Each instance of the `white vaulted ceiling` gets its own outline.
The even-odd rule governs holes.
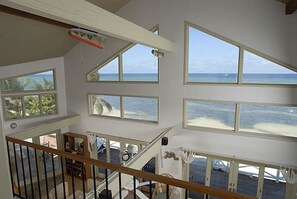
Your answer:
[[[68,36],[67,32],[68,30],[64,28],[49,24],[32,20],[17,16],[0,12],[0,42],[1,46],[0,51],[0,66],[3,66],[45,59],[63,56],[78,43],[78,41]],[[87,0],[90,2],[113,13],[117,12],[122,7],[127,4],[130,0]]]

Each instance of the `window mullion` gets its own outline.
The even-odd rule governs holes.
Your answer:
[[[123,81],[123,64],[122,53],[119,53],[118,58],[118,64],[119,68],[118,66],[119,74],[119,80],[120,82]]]
[[[43,115],[42,100],[42,98],[41,94],[38,95],[39,99],[39,105],[40,115]]]
[[[257,190],[257,196],[258,198],[262,198],[263,190],[264,178],[265,170],[265,166],[260,166],[259,169],[258,185]]]
[[[22,118],[26,117],[25,116],[25,104],[24,95],[21,96],[22,110]]]
[[[235,113],[235,123],[234,126],[235,124],[234,129],[235,133],[239,131],[240,121],[240,103],[236,103],[236,105],[235,110],[236,108]]]
[[[123,96],[120,96],[120,117],[123,118],[124,118],[124,109],[123,100]]]
[[[243,74],[243,65],[244,53],[244,49],[241,45],[239,48],[239,53],[238,68],[238,84],[242,84]]]

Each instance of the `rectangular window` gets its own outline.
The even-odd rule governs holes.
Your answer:
[[[237,83],[239,52],[239,47],[233,45],[211,35],[190,26],[188,28],[188,45],[187,47],[188,51],[187,70],[188,70],[187,79],[188,82],[211,83]]]
[[[1,86],[2,84],[2,89],[3,93],[12,92],[16,93],[14,92],[34,91],[47,90],[51,90],[55,89],[54,75],[54,71],[53,70],[51,71],[43,72],[15,78],[10,78],[2,81]]]
[[[113,117],[121,117],[120,110],[120,96],[116,96],[100,95],[89,95],[89,99],[91,108],[91,114],[96,115],[108,116]]]
[[[214,102],[194,100],[185,100],[186,121],[186,126],[203,127],[221,129],[230,130],[234,130],[235,120],[235,103],[229,102]]]
[[[57,113],[56,100],[55,80],[54,70],[49,71],[17,77],[4,79],[1,82],[2,95],[4,103],[3,103],[5,119],[14,119],[32,117],[53,114]],[[39,92],[42,91],[42,94]]]
[[[40,115],[40,105],[39,96],[37,95],[32,95],[28,96],[24,96],[25,110],[25,115],[28,116],[33,116]]]
[[[210,181],[210,187],[213,187],[228,190],[228,186],[230,169],[230,162],[228,161],[215,159],[213,160],[212,161],[212,167]],[[212,198],[219,199],[216,197],[210,197]]]
[[[156,122],[158,121],[158,99],[156,98],[152,98],[134,97],[123,97],[123,111],[124,109],[123,117],[125,118],[132,119],[149,121]]]
[[[207,157],[203,156],[195,156],[195,157],[194,161],[189,164],[189,182],[197,183],[203,185],[205,185],[206,174],[207,162]],[[204,194],[198,192],[190,191],[189,192],[189,197],[191,198],[200,199],[204,199]]]
[[[285,199],[286,191],[286,184],[285,180],[280,171],[280,170],[273,168],[265,167],[264,177],[263,192],[262,198],[265,199]]]
[[[4,101],[5,117],[7,119],[15,119],[23,117],[23,109],[22,100],[20,96],[15,96],[11,97],[4,97]]]
[[[247,195],[256,196],[257,196],[257,192],[259,173],[259,166],[255,166],[244,164],[239,163],[237,183],[237,192],[240,193]]]
[[[252,132],[264,134],[270,134],[297,137],[297,119],[296,121],[297,115],[297,107],[289,106],[280,106],[257,104],[240,104],[240,125],[239,130],[242,131]]]
[[[89,107],[90,115],[97,115],[102,116],[115,117],[123,119],[128,119],[144,121],[156,123],[158,122],[158,109],[159,111],[158,102],[158,98],[152,97],[140,97],[122,96],[108,95],[104,95],[88,94],[89,102]]]

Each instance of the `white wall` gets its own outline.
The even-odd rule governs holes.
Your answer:
[[[274,57],[297,66],[297,60],[291,58],[297,53],[297,45],[291,47],[290,43],[296,43],[297,37],[291,35],[297,29],[291,25],[297,22],[284,14],[285,5],[271,0],[227,0],[223,1],[217,0],[149,0],[134,0],[118,12],[119,15],[133,22],[146,28],[150,28],[159,23],[160,28],[160,35],[175,42],[175,51],[171,53],[166,53],[164,58],[160,60],[160,83],[156,85],[144,84],[86,83],[86,73],[124,46],[125,42],[109,38],[103,51],[84,44],[80,44],[70,51],[65,57],[65,65],[67,96],[67,103],[69,111],[81,114],[83,123],[72,128],[73,131],[92,131],[148,141],[153,139],[163,129],[171,126],[175,128],[176,135],[171,141],[175,147],[184,146],[191,147],[197,150],[212,153],[280,164],[297,165],[297,143],[295,142],[256,138],[188,130],[182,129],[182,108],[183,98],[192,98],[216,100],[246,101],[287,104],[297,103],[297,88],[272,88],[247,86],[243,87],[237,86],[216,86],[194,85],[183,85],[184,29],[185,20],[191,22]],[[87,109],[87,93],[116,94],[124,95],[159,96],[160,100],[160,125],[154,125],[111,119],[89,117]]]
[[[18,125],[14,132],[15,132],[19,132],[25,129],[30,128],[38,123],[40,124],[43,121],[54,118],[67,115],[66,93],[65,88],[65,81],[64,76],[65,78],[64,67],[64,57],[59,57],[61,58],[56,58],[43,60],[32,62],[25,63],[0,67],[0,79],[5,78],[17,76],[30,73],[54,69],[56,70],[56,82],[57,88],[58,110],[58,114],[33,118],[4,121],[4,133],[5,135],[9,134],[13,132],[10,128],[10,124],[13,122],[17,123]],[[2,105],[0,109],[2,110]]]

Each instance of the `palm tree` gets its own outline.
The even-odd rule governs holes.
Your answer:
[[[49,90],[54,89],[54,87],[53,82],[50,81],[45,78],[43,78],[43,84],[40,83],[40,81],[34,80],[35,88],[35,90]]]
[[[20,117],[22,114],[22,103],[20,97],[16,97],[18,96],[14,97],[11,97],[5,98],[5,102],[6,106],[5,107],[6,117],[11,119]],[[9,92],[20,92],[25,90],[26,86],[30,83],[31,79],[29,78],[12,78],[3,81],[3,87],[4,91]]]
[[[95,95],[91,95],[91,102],[93,113],[95,109],[97,112],[97,114],[102,115],[104,110],[104,106],[110,113],[112,111],[112,107],[109,102],[100,97],[98,97]],[[99,81],[100,79],[100,75],[98,71],[95,71],[89,75],[89,81]]]
[[[18,91],[24,91],[26,86],[30,83],[31,79],[29,78],[14,78],[10,79],[4,80],[3,85],[4,91],[15,91],[13,92]]]

